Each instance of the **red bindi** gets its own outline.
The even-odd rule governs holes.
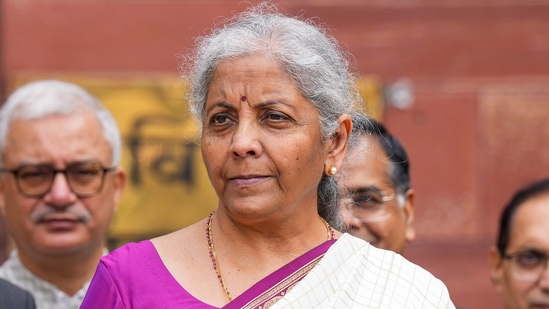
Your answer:
[[[246,101],[247,99],[247,98],[244,94],[241,98],[241,101]]]

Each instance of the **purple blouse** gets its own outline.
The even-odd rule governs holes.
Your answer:
[[[143,241],[138,243],[131,243],[121,247],[101,259],[84,300],[80,308],[84,309],[147,308],[194,308],[209,309],[216,308],[197,299],[185,290],[175,279],[164,265],[153,244],[149,241]],[[265,303],[275,301],[283,295],[309,272],[323,256],[335,240],[329,240],[302,255],[261,280],[222,308],[224,309],[239,308],[253,308],[260,307]]]
[[[80,309],[96,309],[99,302],[102,309],[113,308],[205,308],[218,308],[202,302],[191,295],[178,283],[164,265],[153,244],[149,241],[144,241],[137,243],[131,243],[121,247],[101,259]]]

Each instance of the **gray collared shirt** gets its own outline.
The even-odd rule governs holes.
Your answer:
[[[38,277],[27,269],[21,262],[16,250],[12,250],[9,257],[0,267],[0,277],[5,279],[22,288],[30,292],[34,297],[37,309],[78,309],[83,300],[90,283],[91,279],[87,281],[77,293],[72,296],[70,296],[60,290],[54,285]],[[105,250],[104,255],[108,252]]]

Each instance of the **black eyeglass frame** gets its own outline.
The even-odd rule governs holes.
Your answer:
[[[543,267],[541,270],[542,273],[548,266],[549,259],[549,255],[546,254],[541,252],[537,252],[537,250],[533,252],[523,251],[521,251],[509,254],[503,254],[502,258],[509,261],[515,260],[519,257],[523,256],[529,253],[532,254],[532,253],[542,260],[542,263]],[[527,278],[518,274],[514,273],[512,268],[512,273],[515,278],[519,280],[528,281],[535,281],[539,276],[539,275],[536,277],[532,276],[531,278]],[[519,267],[521,266],[516,265]]]
[[[376,222],[385,220],[390,217],[390,213],[385,214],[380,216],[372,217],[363,217],[355,215],[355,209],[365,209],[359,206],[366,199],[357,198],[357,195],[371,193],[379,195],[378,201],[376,201],[377,207],[382,207],[384,210],[387,207],[386,202],[392,201],[397,197],[397,193],[388,194],[387,192],[373,187],[367,187],[367,188],[359,190],[355,192],[351,192],[351,196],[350,199],[352,204],[351,207],[351,211],[352,215],[356,221],[361,222]]]
[[[0,173],[10,173],[14,175],[15,182],[19,193],[25,197],[34,198],[40,198],[47,194],[51,189],[55,178],[58,173],[62,173],[64,176],[71,191],[72,192],[79,197],[91,197],[99,194],[102,190],[105,182],[105,178],[107,173],[116,170],[117,166],[109,167],[105,167],[99,163],[94,161],[85,161],[68,165],[65,169],[57,169],[47,164],[32,164],[22,165],[16,168],[10,169],[4,168],[0,168]],[[100,185],[96,191],[90,193],[82,194],[75,191],[67,174],[70,169],[85,164],[95,164],[99,166],[99,170],[103,173],[101,176],[101,181]],[[24,169],[29,167],[36,167],[47,168],[51,172],[53,172],[53,176],[51,178],[50,183],[45,192],[38,194],[31,194],[24,192],[20,184],[20,180],[19,173]]]

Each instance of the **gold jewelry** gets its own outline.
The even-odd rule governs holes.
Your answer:
[[[206,231],[209,250],[209,254],[212,261],[213,267],[217,275],[219,281],[223,290],[224,290],[225,294],[230,302],[232,299],[226,286],[224,280],[222,276],[221,271],[215,250],[213,241],[212,226],[213,216],[216,211],[212,211],[207,219],[207,226]]]
[[[325,226],[327,230],[327,240],[330,240],[335,238],[335,234],[333,229],[329,224],[324,218],[320,217]]]
[[[336,174],[337,172],[337,168],[333,166],[331,166],[329,170],[329,174],[332,176]]]
[[[207,219],[207,226],[206,230],[207,240],[209,250],[209,254],[212,261],[213,267],[217,275],[218,279],[225,294],[230,302],[232,299],[224,281],[219,264],[215,250],[214,246],[212,230],[212,226],[213,216],[216,213],[213,210],[209,215]],[[327,240],[335,239],[335,233],[333,229],[329,224],[324,218],[320,217],[326,228],[327,232]]]

